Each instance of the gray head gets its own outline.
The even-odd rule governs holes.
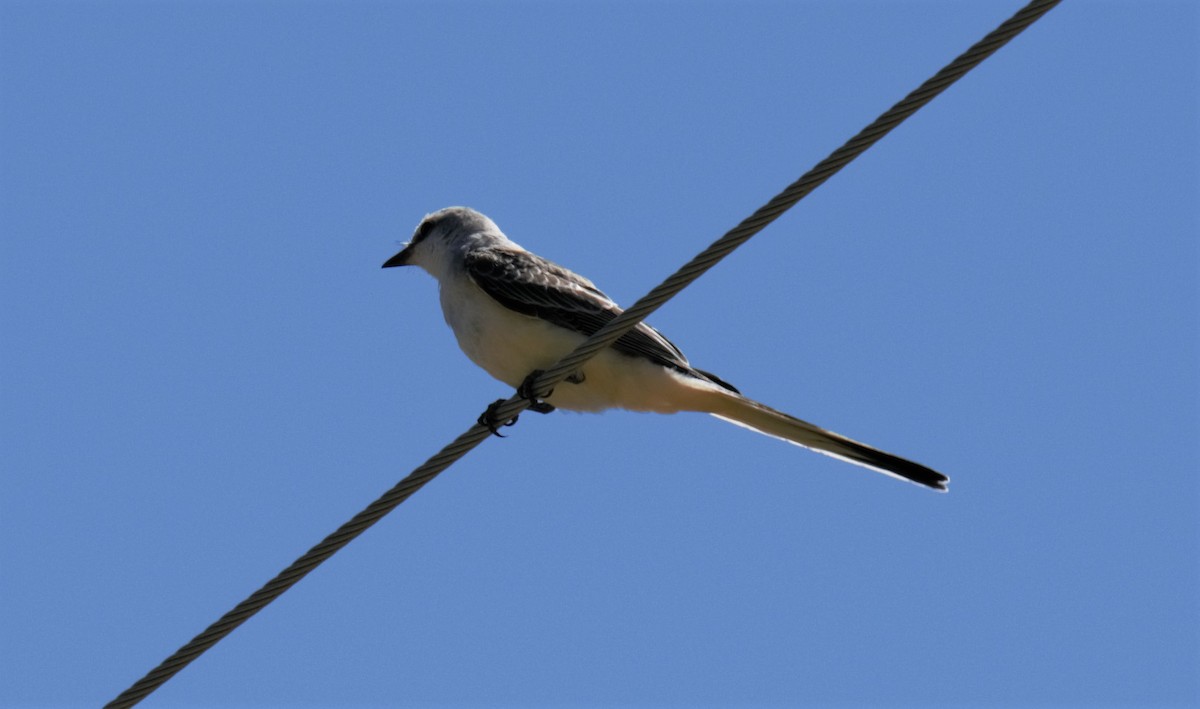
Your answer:
[[[411,239],[402,250],[383,264],[384,268],[409,265],[418,265],[438,277],[447,257],[454,253],[464,251],[480,241],[507,241],[497,225],[486,216],[470,208],[457,206],[442,209],[427,215],[418,225]]]

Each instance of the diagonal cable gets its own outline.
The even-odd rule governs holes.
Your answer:
[[[785,189],[702,252],[535,380],[531,391],[543,396],[597,353],[614,342],[693,281],[811,192],[902,122],[1060,2],[1062,0],[1034,0],[1028,4]],[[109,709],[131,707],[140,701],[404,501],[489,436],[489,428],[477,423],[335,531],[105,706]],[[529,400],[513,395],[493,412],[499,420],[509,420],[529,407]]]

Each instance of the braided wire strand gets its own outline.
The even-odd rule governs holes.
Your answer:
[[[530,391],[542,396],[581,367],[583,363],[611,344],[857,157],[902,122],[1059,3],[1062,0],[1033,0],[894,106],[660,284],[536,379]],[[488,427],[477,423],[298,559],[107,704],[105,709],[121,709],[134,706],[272,601],[491,435]],[[530,406],[530,401],[514,394],[493,412],[497,420],[509,421]]]
[[[545,371],[530,388],[541,396],[578,369],[581,364],[608,346],[738,247],[755,235],[865,151],[889,132],[1060,2],[1062,0],[1034,0],[900,101],[823,160],[686,264],[623,313],[596,332],[573,352]]]

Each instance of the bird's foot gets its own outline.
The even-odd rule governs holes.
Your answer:
[[[485,411],[478,419],[478,423],[488,428],[490,432],[498,437],[506,437],[497,430],[501,427],[508,427],[514,425],[520,416],[514,416],[506,421],[499,420],[497,413],[499,407],[505,403],[507,399],[498,399],[487,407]]]
[[[566,381],[573,384],[581,384],[585,382],[586,378],[582,370],[580,370],[566,377],[565,380]]]
[[[555,407],[544,400],[552,394],[553,390],[546,392],[545,397],[540,398],[534,395],[533,387],[536,380],[540,375],[544,373],[544,370],[535,370],[528,375],[517,389],[517,395],[523,398],[530,402],[529,409],[538,413],[546,414],[554,411]]]

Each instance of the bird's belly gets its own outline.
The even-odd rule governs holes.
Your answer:
[[[611,408],[619,408],[636,411],[662,413],[673,413],[684,410],[704,410],[703,400],[694,387],[698,380],[640,357],[632,357],[609,348],[602,351],[583,365],[584,380],[579,383],[564,381],[556,386],[547,402],[564,409],[578,411],[598,411]]]
[[[505,308],[469,282],[464,289],[443,289],[441,296],[444,316],[464,352],[472,361],[497,379],[515,388],[535,369],[547,369],[573,350],[586,339],[583,335]],[[688,377],[643,358],[627,356],[610,348],[602,351],[583,365],[583,382],[560,381],[547,401],[556,407],[577,411],[599,411],[611,408],[670,413],[693,407],[687,405]]]

